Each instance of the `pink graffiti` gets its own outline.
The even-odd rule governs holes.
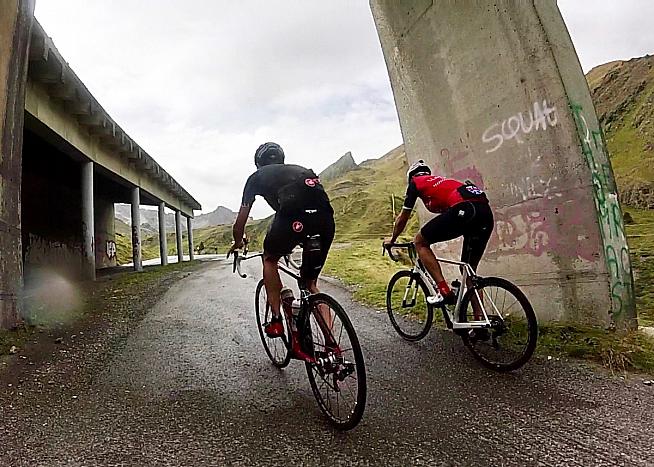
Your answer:
[[[600,240],[598,234],[592,229],[588,229],[584,226],[592,225],[592,210],[581,210],[579,201],[571,198],[566,199],[562,196],[551,196],[553,197],[532,199],[517,205],[495,210],[495,229],[486,252],[489,258],[518,254],[529,254],[535,256],[551,254],[561,258],[576,258],[592,261],[598,260]]]
[[[458,169],[455,169],[455,162],[464,161],[469,155],[468,151],[459,151],[451,154],[448,148],[443,148],[441,151],[441,156],[444,163],[444,166],[447,176],[461,181],[468,179],[475,183],[479,188],[484,189],[484,184],[482,175],[474,165]]]

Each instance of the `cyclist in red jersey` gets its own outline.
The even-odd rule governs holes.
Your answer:
[[[406,226],[418,197],[422,200],[426,208],[431,212],[440,214],[422,226],[414,241],[418,255],[424,266],[436,281],[441,297],[428,297],[429,302],[433,304],[455,302],[456,298],[445,280],[436,257],[431,248],[431,244],[450,240],[463,236],[464,240],[461,257],[461,261],[468,263],[476,270],[491,235],[494,224],[493,214],[485,193],[472,183],[465,183],[445,177],[432,175],[431,170],[422,159],[410,166],[407,172],[408,186],[403,208],[395,221],[392,237],[383,243],[387,245],[395,242]]]

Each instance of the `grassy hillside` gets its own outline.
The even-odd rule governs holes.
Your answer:
[[[127,224],[119,219],[116,219],[116,257],[119,264],[126,264],[132,262],[132,228]],[[144,237],[141,247],[141,257],[145,260],[159,257],[159,235],[150,235]],[[174,245],[175,234],[172,235]],[[170,246],[170,239],[168,243]]]
[[[381,239],[391,234],[394,220],[393,199],[395,203],[395,215],[401,208],[406,188],[405,174],[407,169],[407,158],[402,144],[379,159],[365,161],[356,168],[332,180],[326,181],[325,186],[335,211],[337,241],[342,242],[368,238]],[[406,230],[414,232],[419,224],[415,215]]]
[[[631,256],[632,266],[634,273],[636,300],[639,320],[639,324],[645,326],[654,326],[654,210],[648,210],[632,208],[625,208],[634,221],[626,224],[626,229]]]
[[[596,67],[588,73],[587,78],[598,116],[603,127],[622,202],[635,207],[654,209],[654,56],[646,56],[626,61],[615,61]]]

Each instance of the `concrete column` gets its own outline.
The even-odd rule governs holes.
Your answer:
[[[176,228],[176,239],[177,247],[178,261],[179,263],[183,262],[183,256],[182,229],[181,212],[176,210],[175,214]]]
[[[0,0],[0,328],[13,328],[19,323],[23,278],[21,227],[21,198],[22,150],[26,77],[30,34],[33,18],[34,0]]]
[[[480,267],[481,274],[505,276],[524,288],[541,320],[557,320],[603,325],[634,326],[634,297],[629,256],[611,167],[585,78],[569,35],[555,1],[499,2],[495,0],[480,0],[473,2],[449,2],[370,0],[370,4],[390,76],[408,159],[424,158],[439,173],[461,180],[470,179],[486,190],[495,214],[495,229]],[[438,245],[445,256],[459,256],[460,245]],[[432,215],[420,209],[422,223]]]
[[[189,252],[190,261],[194,260],[193,242],[192,225],[192,217],[187,217],[188,242]]]
[[[165,203],[160,201],[158,208],[159,235],[160,245],[160,251],[161,265],[168,265],[168,258],[167,239],[165,223]]]
[[[141,254],[141,240],[140,217],[140,191],[139,187],[134,187],[132,191],[131,216],[132,232],[133,265],[135,271],[141,271],[143,270]]]
[[[115,229],[115,206],[112,198],[103,198],[96,193],[94,196],[95,237],[95,264],[96,270],[117,266],[117,251]]]
[[[83,248],[83,278],[90,280],[95,280],[96,271],[95,258],[95,242],[94,201],[94,166],[93,162],[83,162],[81,174],[82,200],[82,226]]]

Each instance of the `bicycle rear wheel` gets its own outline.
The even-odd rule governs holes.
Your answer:
[[[429,294],[428,289],[419,275],[408,270],[398,271],[390,280],[387,289],[386,300],[387,310],[391,323],[398,334],[403,338],[409,341],[417,341],[425,337],[431,328],[433,320],[433,306],[426,303],[426,298]]]
[[[311,388],[321,410],[335,427],[341,430],[353,429],[360,421],[364,413],[367,394],[366,375],[363,354],[352,323],[340,304],[328,295],[320,293],[309,297],[309,313],[303,328],[303,334],[306,343],[310,344],[311,349],[307,349],[316,361],[312,363],[306,362],[306,368]]]
[[[284,335],[280,338],[271,338],[267,336],[264,329],[266,325],[272,318],[272,311],[268,302],[263,279],[257,285],[255,297],[255,304],[257,327],[265,350],[273,365],[279,368],[285,367],[289,364],[291,357],[290,351],[287,345],[290,334],[286,320],[282,320],[284,325]]]
[[[479,328],[462,332],[461,336],[465,345],[482,364],[497,371],[510,371],[520,368],[530,359],[536,347],[538,334],[537,320],[532,307],[524,293],[517,286],[506,280],[495,277],[479,278],[478,285],[468,290],[462,299],[459,318],[459,322],[469,322],[482,320],[483,316],[472,307],[477,301],[475,290],[480,297],[491,324],[489,329]]]

